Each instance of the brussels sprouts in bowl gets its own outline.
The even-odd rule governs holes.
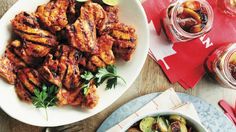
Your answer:
[[[127,125],[124,129],[124,131],[129,132],[207,132],[207,131],[202,124],[187,115],[179,113],[180,112],[168,111],[169,112],[164,111],[166,112],[162,112],[154,113],[150,114],[136,118],[133,122]]]

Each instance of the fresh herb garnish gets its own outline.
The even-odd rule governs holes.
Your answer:
[[[56,95],[58,91],[57,87],[53,85],[49,87],[48,88],[45,84],[44,86],[43,84],[41,92],[38,88],[35,88],[34,91],[34,96],[32,97],[32,101],[33,105],[37,108],[44,108],[46,116],[46,120],[48,120],[47,108],[50,107],[55,106],[57,101]]]
[[[118,80],[118,78],[122,80],[125,84],[126,83],[124,79],[121,76],[117,75],[116,67],[114,65],[110,65],[104,68],[101,68],[99,69],[97,74],[94,76],[96,77],[95,81],[97,85],[99,85],[103,83],[103,82],[107,80],[106,90],[107,89],[111,89],[112,87],[115,88],[117,84]]]
[[[94,76],[91,72],[85,71],[83,75],[81,75],[81,78],[87,81],[89,81],[94,78]]]
[[[116,67],[112,65],[110,65],[108,66],[103,68],[99,68],[96,74],[94,76],[91,72],[85,71],[83,75],[81,75],[81,77],[84,81],[83,82],[82,88],[85,96],[86,95],[87,95],[89,87],[90,87],[91,82],[94,82],[96,86],[98,86],[102,84],[103,82],[107,80],[106,89],[107,90],[113,88],[115,88],[118,82],[118,78],[119,78],[125,83],[126,83],[124,79],[118,75],[117,74]]]

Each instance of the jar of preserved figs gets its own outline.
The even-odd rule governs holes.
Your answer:
[[[197,38],[210,31],[211,27],[212,29],[214,15],[213,12],[212,8],[208,2],[204,0],[173,0],[167,9],[165,9],[162,13],[162,23],[166,34],[169,39],[173,42],[183,42],[191,40]]]
[[[213,78],[217,80],[219,83],[228,88],[231,88],[236,89],[236,43],[232,43],[226,46],[223,46],[214,51],[211,55],[207,58],[206,65],[207,70]]]
[[[217,5],[219,10],[228,15],[234,17],[236,16],[236,0],[217,0]]]

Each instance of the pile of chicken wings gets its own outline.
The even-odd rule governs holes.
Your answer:
[[[48,4],[40,5],[34,13],[21,12],[12,20],[13,38],[6,49],[5,56],[0,58],[0,75],[11,84],[15,85],[16,92],[20,99],[30,103],[36,87],[40,89],[43,84],[54,85],[59,88],[57,95],[58,105],[66,105],[79,106],[89,108],[95,107],[98,102],[99,97],[97,94],[95,85],[90,85],[87,95],[84,95],[80,85],[82,85],[80,76],[85,70],[94,72],[99,68],[115,64],[116,58],[120,58],[126,61],[130,60],[137,44],[137,36],[133,27],[121,23],[118,18],[118,7],[114,6],[110,6],[89,1],[85,3],[80,3],[73,0],[51,0]]]

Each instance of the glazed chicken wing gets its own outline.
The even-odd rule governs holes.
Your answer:
[[[26,64],[20,57],[16,56],[12,50],[13,49],[8,48],[5,52],[5,56],[9,59],[13,66],[15,72],[18,68],[19,69],[26,67]]]
[[[58,103],[60,105],[64,105],[81,106],[83,108],[88,108],[92,109],[93,108],[97,105],[99,98],[98,94],[97,93],[97,89],[95,85],[90,85],[90,86],[88,90],[87,95],[85,96],[82,89],[78,88],[72,91],[69,91],[65,89],[59,89],[59,91],[57,95]]]
[[[55,36],[49,32],[40,28],[38,23],[36,17],[30,14],[23,12],[19,14],[12,20],[13,31],[22,39],[20,40],[15,40],[11,42],[9,48],[11,49],[12,53],[19,57],[22,61],[30,66],[35,66],[39,65],[42,61],[43,57],[44,57],[50,52],[51,48],[57,45],[58,43]]]
[[[50,49],[50,48],[44,46],[33,44],[30,42],[22,42],[18,40],[15,40],[10,43],[9,47],[13,54],[15,54],[15,56],[21,60],[26,64],[29,66],[36,66],[42,63],[43,60],[44,59],[40,58],[45,56],[49,53]],[[18,65],[17,63],[16,65]]]
[[[44,5],[39,6],[36,12],[36,14],[37,16],[44,25],[46,27],[52,32],[54,33],[61,30],[68,24],[67,15],[67,9],[69,8],[70,2],[72,0],[51,0],[50,2]],[[73,11],[72,7],[70,10],[73,12]]]
[[[97,40],[97,49],[95,50],[90,54],[85,54],[81,56],[80,57],[79,61],[79,65],[82,66],[87,69],[92,71],[96,71],[99,68],[104,67],[108,65],[112,65],[115,64],[115,58],[112,49],[114,40],[111,36],[107,35],[106,35],[99,37]]]
[[[116,56],[119,57],[120,57],[126,61],[128,61],[130,60],[132,55],[135,50],[137,43],[137,36],[135,32],[135,29],[131,27],[121,23],[118,23],[114,25],[110,35],[115,39],[114,45],[113,46],[113,50]]]
[[[16,93],[19,98],[20,99],[26,102],[31,102],[31,96],[30,92],[25,89],[23,85],[20,81],[21,80],[17,80],[17,81],[15,85],[15,89]]]
[[[69,41],[71,45],[72,46],[78,49],[83,52],[88,52],[90,53],[97,48],[96,45],[96,41],[97,37],[96,32],[96,28],[99,27],[103,26],[105,18],[106,18],[106,14],[102,7],[98,4],[90,2],[88,2],[82,7],[81,8],[80,17],[77,19],[75,23],[70,26],[67,26],[67,29]]]
[[[60,73],[65,72],[66,68],[67,69],[65,65],[66,64],[62,64],[63,66],[59,66],[60,64],[61,63],[57,60],[54,60],[52,55],[50,53],[46,58],[44,63],[38,70],[40,74],[41,76],[42,74],[42,77],[50,83],[56,85],[58,87],[62,87],[61,77],[62,78],[65,76],[60,74]],[[64,65],[65,69],[64,67],[63,71],[59,71],[60,68],[58,67],[63,67]]]
[[[115,59],[112,49],[113,44],[114,40],[111,36],[107,35],[105,35],[98,38],[97,43],[98,48],[96,52],[95,50],[94,53],[90,59],[90,62],[88,62],[92,64],[88,65],[88,69],[90,65],[93,65],[99,68],[101,67],[105,67],[107,65],[111,65],[115,63]]]
[[[25,68],[18,70],[17,74],[17,78],[25,89],[32,94],[34,93],[34,89],[36,88],[40,88],[42,86],[41,81],[42,83],[42,79],[37,71],[31,68]]]
[[[49,32],[45,30],[40,29],[39,24],[37,21],[37,18],[34,16],[25,12],[23,12],[19,14],[12,20],[13,31],[23,39],[24,41],[31,42],[34,44],[37,44],[50,47],[56,46],[58,43],[55,36]]]
[[[47,57],[43,65],[39,69],[40,74],[47,80],[51,83],[59,87],[59,88],[64,87],[68,89],[73,89],[79,87],[80,82],[80,72],[79,68],[77,64],[79,63],[77,59],[78,59],[78,51],[75,49],[71,47],[69,47],[65,45],[61,45],[56,49],[58,49],[56,52],[54,58],[50,53]]]
[[[25,101],[27,102],[31,102],[31,97],[34,93],[34,89],[36,88],[40,88],[42,85],[42,81],[43,81],[39,74],[35,69],[29,68],[22,68],[24,69],[20,69],[17,73],[17,80],[15,85],[15,89],[17,94],[20,99]]]

